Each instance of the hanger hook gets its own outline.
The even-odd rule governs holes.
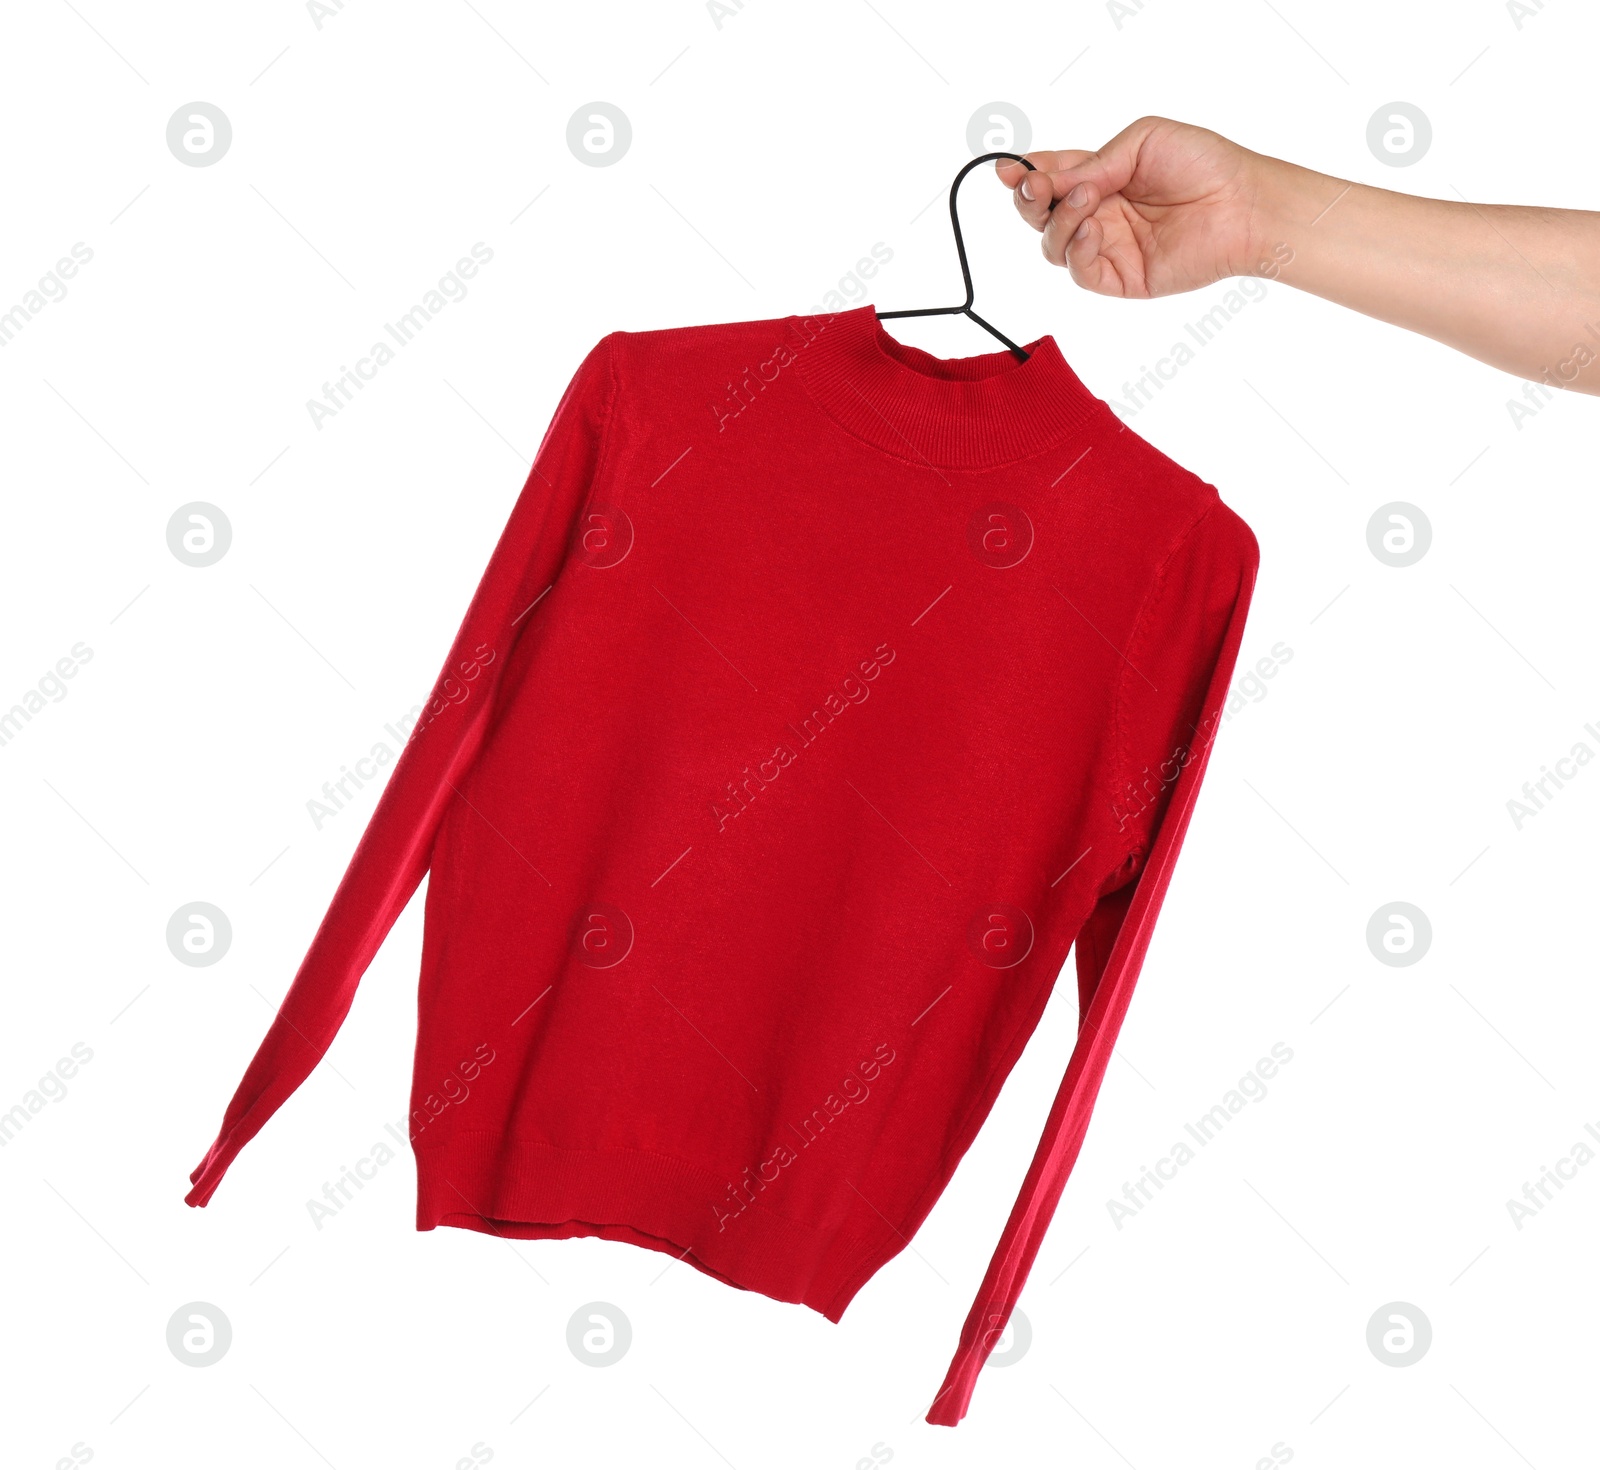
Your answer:
[[[882,312],[876,313],[879,319],[948,314],[964,314],[1003,343],[1019,361],[1027,362],[1029,354],[973,311],[975,292],[960,224],[957,203],[959,187],[967,175],[978,165],[1004,159],[1021,163],[1030,171],[1037,171],[1028,159],[1013,153],[1001,151],[983,154],[972,159],[957,172],[949,192],[949,212],[965,289],[965,301],[958,306]]]

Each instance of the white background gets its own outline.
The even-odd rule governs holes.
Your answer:
[[[1022,1301],[1034,1338],[1018,1363],[989,1368],[958,1431],[921,1423],[1028,1161],[1072,1043],[1073,986],[1065,984],[979,1140],[921,1233],[834,1325],[623,1245],[413,1232],[413,1166],[403,1153],[319,1232],[305,1205],[407,1107],[421,895],[378,956],[328,1060],[242,1156],[205,1212],[181,1197],[345,867],[375,788],[317,831],[305,804],[426,694],[570,372],[604,333],[807,311],[879,241],[894,252],[871,294],[885,310],[959,295],[942,199],[976,110],[997,98],[1022,109],[1038,146],[1093,147],[1145,111],[1175,116],[1344,177],[1448,198],[1593,206],[1593,11],[1555,0],[1517,26],[1502,3],[1131,2],[1120,26],[1092,0],[977,7],[751,1],[717,27],[703,5],[350,4],[317,27],[302,5],[27,3],[8,10],[0,310],[15,304],[80,240],[94,258],[0,350],[5,465],[0,709],[20,700],[78,642],[93,655],[0,752],[7,998],[0,1038],[0,1111],[20,1102],[76,1043],[94,1056],[0,1151],[4,1250],[0,1460],[11,1465],[446,1467],[467,1463],[714,1467],[1069,1463],[1078,1467],[1495,1466],[1592,1464],[1599,1161],[1518,1230],[1506,1203],[1600,1123],[1592,901],[1599,762],[1517,830],[1505,804],[1600,721],[1593,643],[1596,401],[1566,396],[1517,425],[1517,380],[1274,284],[1132,419],[1140,434],[1217,485],[1260,537],[1263,564],[1240,672],[1281,642],[1293,655],[1226,726],[1088,1142]],[[981,310],[1022,340],[1050,331],[1092,390],[1111,399],[1223,298],[1225,285],[1152,304],[1090,299],[1044,262],[1001,189],[979,173],[964,196]],[[494,261],[349,407],[317,429],[304,405],[480,240]],[[1119,1231],[1106,1206],[1277,1042],[1294,1053],[1258,1100]],[[211,968],[180,965],[164,940],[169,916],[198,899],[230,917],[232,948]],[[597,98],[627,113],[633,145],[612,167],[585,167],[566,146],[568,117]],[[229,554],[198,570],[168,552],[167,519],[191,500],[220,506],[234,529]],[[1430,917],[1433,945],[1413,967],[1383,966],[1366,946],[1369,916],[1399,899]],[[1421,562],[1396,570],[1368,551],[1367,520],[1391,500],[1422,508],[1434,538]],[[613,1368],[580,1364],[565,1343],[570,1314],[599,1300],[627,1315],[633,1347]],[[227,114],[233,145],[210,167],[183,167],[165,145],[169,117],[197,99]],[[1396,169],[1368,150],[1368,118],[1398,98],[1432,120],[1428,156]],[[198,1300],[227,1316],[232,1348],[204,1369],[168,1351],[168,1318]],[[1368,1349],[1368,1319],[1398,1300],[1432,1323],[1427,1355],[1401,1369]],[[948,356],[992,347],[970,323],[916,323],[895,334]]]

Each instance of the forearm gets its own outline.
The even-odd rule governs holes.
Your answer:
[[[1292,253],[1275,273],[1280,280],[1355,310],[1433,338],[1492,365],[1547,385],[1600,395],[1600,214],[1582,211],[1495,205],[1415,197],[1360,185],[1259,155],[1254,160],[1250,235],[1260,261],[1286,243]]]

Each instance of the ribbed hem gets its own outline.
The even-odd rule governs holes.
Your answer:
[[[871,305],[832,315],[790,319],[801,380],[817,405],[851,434],[898,458],[948,468],[974,470],[997,467],[1033,455],[1072,434],[1108,422],[1121,428],[1112,410],[1088,390],[1066,362],[1052,336],[1024,345],[1029,360],[1020,363],[1007,351],[944,360],[893,339],[878,320]]]
[[[662,1251],[727,1284],[813,1309],[836,1323],[861,1285],[895,1248],[893,1233],[880,1221],[855,1211],[835,1227],[826,1229],[790,1220],[763,1203],[760,1195],[732,1218],[727,1177],[684,1161],[647,1151],[565,1149],[488,1132],[467,1132],[435,1147],[416,1146],[418,1181],[417,1228],[458,1227],[516,1239],[604,1238]]]

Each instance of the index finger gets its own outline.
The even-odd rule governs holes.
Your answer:
[[[1091,155],[1086,150],[1039,150],[1024,155],[1037,171],[1049,173],[1070,167]],[[999,160],[996,164],[996,174],[1006,187],[1014,189],[1028,172],[1024,164],[1008,160]]]

